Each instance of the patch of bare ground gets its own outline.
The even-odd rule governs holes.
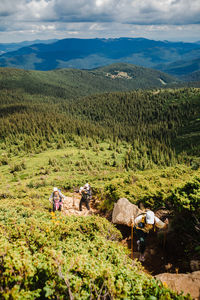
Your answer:
[[[87,209],[83,203],[82,210],[81,212],[79,209],[79,205],[81,197],[82,196],[77,193],[75,193],[68,196],[67,195],[64,199],[63,204],[63,208],[62,210],[64,215],[70,215],[85,216],[93,214],[97,214],[97,210],[95,209],[93,204],[95,200],[91,200],[90,203],[90,210],[87,210]]]

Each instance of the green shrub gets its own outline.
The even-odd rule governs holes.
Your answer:
[[[38,199],[30,201],[28,198],[29,207],[17,204],[18,200],[7,203],[0,203],[0,292],[0,298],[5,299],[68,299],[71,295],[76,299],[94,299],[107,297],[117,299],[156,299],[174,299],[181,300],[190,298],[180,296],[166,288],[162,284],[143,272],[140,265],[129,258],[127,250],[115,241],[121,238],[121,234],[104,218],[92,216],[90,217],[66,217],[58,213],[49,214],[44,211]]]
[[[26,166],[24,161],[18,163],[14,163],[14,164],[10,166],[10,173],[13,173],[21,171],[24,169],[26,169]]]
[[[9,163],[9,159],[7,155],[8,154],[2,154],[1,157],[0,162],[0,166],[1,164],[4,165],[8,165]]]

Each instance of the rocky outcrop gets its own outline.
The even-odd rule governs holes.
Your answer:
[[[138,208],[139,207],[129,202],[128,199],[124,198],[120,198],[114,206],[113,212],[112,215],[112,222],[115,224],[121,224],[125,225],[130,226],[132,216],[133,217],[135,218],[138,215],[143,212],[143,211]]]
[[[177,274],[165,273],[157,275],[155,277],[160,280],[171,289],[179,293],[183,291],[183,292],[185,296],[188,292],[192,297],[193,299],[198,300],[200,299],[200,271],[196,271],[196,272],[185,274]]]

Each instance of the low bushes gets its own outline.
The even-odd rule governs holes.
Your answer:
[[[0,298],[5,299],[104,299],[190,299],[187,297],[179,296],[169,290],[150,276],[143,273],[139,264],[133,262],[128,256],[127,250],[115,241],[121,238],[121,234],[104,218],[94,216],[88,217],[66,217],[58,213],[49,213],[42,209],[36,199],[31,201],[28,207],[19,204],[18,199],[0,202]]]

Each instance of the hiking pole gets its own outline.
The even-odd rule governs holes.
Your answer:
[[[169,222],[167,218],[166,220],[167,222],[166,223],[166,227],[164,231],[164,236],[163,245],[163,249],[165,249],[166,243],[167,231]]]
[[[75,206],[74,193],[75,187],[73,185],[73,208]]]
[[[131,257],[133,260],[133,222],[131,225]]]

